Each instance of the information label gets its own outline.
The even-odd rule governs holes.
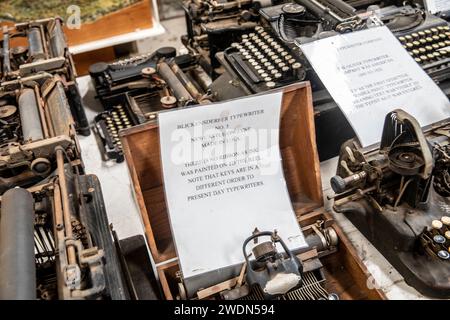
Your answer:
[[[398,108],[412,114],[423,127],[450,117],[450,102],[440,89],[407,52],[387,27],[378,27],[370,29],[336,36],[301,45],[302,50],[327,89],[346,116],[363,146],[369,146],[380,141],[385,117],[388,112]]]
[[[272,231],[276,229],[291,250],[307,246],[296,218],[289,197],[283,173],[279,145],[279,125],[282,93],[274,93],[266,95],[239,99],[227,102],[160,113],[159,118],[161,153],[166,196],[171,226],[184,279],[193,276],[239,264],[244,261],[242,246],[245,239],[251,235],[256,227],[260,231]]]

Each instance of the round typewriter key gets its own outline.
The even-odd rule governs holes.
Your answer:
[[[428,43],[432,43],[433,42],[433,38],[431,37],[427,37],[426,40]]]
[[[438,52],[434,52],[433,55],[435,59],[437,59],[441,58],[441,54]]]
[[[424,31],[427,36],[433,35],[432,34],[431,30],[427,29],[425,30]]]
[[[426,39],[420,39],[419,41],[421,45],[426,45],[427,43]]]
[[[444,225],[449,226],[450,226],[450,216],[443,216],[442,218],[441,216],[441,221]]]
[[[436,235],[433,237],[433,241],[438,244],[444,244],[446,241],[445,237],[441,235]]]
[[[405,37],[402,36],[397,39],[401,42],[405,42],[406,41]]]
[[[248,35],[247,34],[243,34],[242,37],[242,39],[244,39],[248,38]]]
[[[262,48],[260,49],[265,50],[269,48],[268,46],[264,44],[264,45],[260,47]]]
[[[415,39],[419,38],[419,34],[417,33],[412,33],[411,36]]]
[[[278,67],[281,68],[287,65],[283,62],[279,62],[281,63],[278,63]]]
[[[439,36],[440,40],[444,40],[448,38],[449,37],[445,34],[439,34]]]
[[[265,63],[268,61],[266,58],[262,58],[260,62],[264,64]]]
[[[288,52],[284,51],[283,51],[279,54],[283,57],[286,57],[288,54]]]
[[[419,57],[422,61],[423,62],[429,61],[428,60],[428,59],[426,55],[422,55]]]
[[[265,61],[264,66],[269,67],[267,66],[271,66],[271,63],[270,62],[266,62]]]
[[[301,68],[302,65],[298,62],[297,62],[293,64],[292,67],[293,69],[297,69]]]
[[[407,42],[409,43],[406,43],[406,47],[407,49],[411,49],[415,46],[410,42]]]
[[[273,65],[269,65],[268,67],[267,65],[267,70],[269,70],[269,71],[274,69],[274,66]]]
[[[255,70],[260,70],[261,68],[261,66],[259,65],[257,65],[255,66],[254,67]]]
[[[273,57],[275,54],[271,51],[266,54],[270,57]]]
[[[265,77],[264,80],[266,82],[270,82],[273,80],[269,77]]]
[[[252,63],[256,61],[252,58],[247,61],[250,63]]]
[[[267,78],[268,76],[268,74],[264,72],[261,74],[262,79],[263,78]]]
[[[440,39],[440,37],[436,35],[433,35],[432,37],[433,41],[439,41]]]
[[[445,42],[446,46],[450,46],[450,40],[446,40]]]
[[[422,61],[420,58],[415,58],[415,61],[420,64]]]
[[[259,52],[259,50],[255,48],[252,48],[251,51],[253,53]]]
[[[282,74],[281,73],[277,73],[273,76],[278,79],[282,77]]]
[[[405,37],[406,41],[412,41],[413,39],[411,35],[406,35]]]
[[[257,71],[260,75],[264,74],[265,72],[265,70],[261,69]]]
[[[278,58],[279,59],[275,59],[274,62],[274,63],[278,64],[282,62],[282,60]]]
[[[440,31],[436,28],[431,28],[430,31],[434,34],[438,34],[439,32]]]
[[[433,229],[441,229],[443,225],[441,221],[437,220],[433,220],[431,225]]]
[[[234,41],[231,45],[231,47],[236,48],[240,45],[239,44],[235,42]]]
[[[432,46],[434,50],[438,50],[440,48],[438,44],[432,44]]]
[[[442,26],[442,30],[446,31],[450,30],[450,28],[447,24],[446,26]]]
[[[430,54],[427,54],[427,56],[429,60],[433,60],[434,59],[434,55],[432,53],[428,53]]]
[[[284,52],[284,49],[280,47],[281,48],[277,48],[277,52],[280,53]]]
[[[440,48],[442,48],[446,47],[445,42],[442,42],[442,41],[437,44]]]
[[[293,64],[296,63],[296,59],[289,59],[288,62],[289,64]]]
[[[272,88],[276,86],[275,82],[271,81],[267,82],[266,81],[266,86],[270,88]]]
[[[413,45],[417,47],[420,46],[420,42],[418,41],[413,41]]]
[[[285,59],[288,60],[292,59],[292,55],[287,55],[286,54]]]
[[[425,46],[425,48],[421,48],[418,50],[422,50],[420,51],[422,52],[429,51],[433,51],[433,47],[428,45],[429,46]],[[425,49],[423,50],[420,49]]]
[[[450,231],[446,231],[444,235],[446,239],[450,240]]]
[[[254,67],[259,65],[259,63],[255,61],[250,64]]]
[[[420,53],[421,52],[417,49],[413,49],[412,52],[414,55],[419,55]]]
[[[273,75],[279,73],[277,69],[273,69],[269,71],[271,72],[270,73]]]
[[[243,56],[245,60],[249,60],[253,57],[249,54],[245,54],[244,56],[243,54]]]
[[[249,33],[248,36],[250,38],[256,35],[254,34],[256,33],[251,32],[253,33]]]
[[[450,258],[450,254],[449,252],[444,250],[440,250],[440,252],[439,250],[437,254],[438,256],[438,257],[444,260],[448,260]]]

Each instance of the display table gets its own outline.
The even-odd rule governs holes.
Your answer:
[[[109,220],[117,232],[120,239],[139,234],[144,235],[144,231],[134,197],[126,163],[105,163],[102,159],[94,133],[87,137],[79,137],[81,146],[83,160],[87,171],[96,174],[99,178],[102,185],[104,199]],[[427,299],[403,281],[402,277],[387,261],[344,216],[333,212],[335,218],[355,247],[360,257],[374,277],[368,281],[367,286],[377,287],[384,291],[389,299]],[[88,75],[77,79],[86,108],[86,114],[91,123],[96,114],[103,110],[100,104],[95,98],[95,91]],[[329,183],[330,177],[335,174],[337,163],[337,157],[321,163],[322,186],[325,199],[325,208],[330,209],[332,205],[332,201],[327,200],[325,196],[334,194]]]

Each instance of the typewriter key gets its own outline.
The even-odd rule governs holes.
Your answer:
[[[420,64],[422,61],[420,58],[415,58],[415,61]]]
[[[440,235],[436,235],[433,237],[433,241],[438,244],[444,244],[446,240],[444,236]]]
[[[449,252],[444,250],[440,250],[440,252],[439,250],[437,254],[438,256],[438,257],[444,260],[448,260],[450,258],[450,254]]]
[[[445,42],[446,46],[450,46],[450,40],[446,40]]]
[[[448,38],[449,37],[445,34],[440,34],[439,36],[440,40],[444,40]]]
[[[405,37],[402,36],[398,38],[399,41],[403,43],[404,42],[406,41]]]
[[[270,62],[266,62],[265,61],[264,66],[269,67],[267,66],[271,66],[271,63]]]
[[[412,33],[411,35],[414,39],[418,39],[419,38],[419,34],[417,33]]]
[[[259,69],[260,71],[261,67],[260,65],[256,65],[255,67],[254,65],[254,69],[258,71]]]
[[[264,63],[268,62],[267,58],[262,58],[260,62],[264,64]]]
[[[439,41],[440,39],[441,38],[437,35],[433,35],[432,37],[433,41]]]
[[[435,59],[437,59],[441,58],[441,54],[438,52],[434,52],[433,55]]]
[[[289,71],[291,69],[287,66],[286,66],[282,68],[282,71],[285,73]]]
[[[274,66],[273,65],[269,65],[268,67],[267,65],[267,70],[269,70],[269,71],[274,69]]]
[[[420,53],[420,50],[416,49],[413,49],[412,52],[412,54],[417,55],[421,54]]]
[[[298,62],[297,62],[293,64],[292,67],[294,70],[301,68],[302,65]]]
[[[259,65],[259,63],[255,61],[254,60],[251,64],[254,68],[255,66]]]
[[[425,45],[427,43],[426,39],[422,39],[424,38],[420,39],[419,41],[421,45]]]
[[[432,46],[434,50],[438,50],[440,48],[438,44],[432,44]]]
[[[272,69],[271,71],[270,69],[270,73],[273,75],[277,74],[280,72],[276,69]]]
[[[450,240],[450,231],[446,231],[445,234],[444,233],[446,239],[449,240]]]
[[[274,63],[278,64],[282,62],[282,60],[278,58],[274,60]]]
[[[236,48],[240,45],[239,44],[235,42],[234,41],[231,45],[231,47]]]
[[[425,39],[428,43],[432,43],[433,42],[433,38],[431,37],[426,37]]]
[[[429,61],[434,59],[434,55],[432,53],[428,53],[430,54],[427,54],[427,56],[429,60]]]
[[[268,77],[268,74],[266,72],[262,72],[264,73],[261,73],[261,77],[264,79]]]
[[[289,61],[290,60],[292,59],[292,55],[288,55],[284,57],[286,58],[285,59]]]
[[[411,49],[415,46],[410,42],[409,42],[405,44],[406,48],[407,49]]]
[[[275,82],[271,81],[267,82],[266,81],[266,86],[270,88],[272,88],[276,86]]]
[[[411,35],[406,35],[405,37],[406,41],[410,42],[410,41],[414,40],[413,39]]]
[[[413,41],[412,44],[417,47],[419,47],[421,45],[419,41]]]
[[[293,64],[297,62],[296,61],[295,59],[289,59],[288,62],[289,64]]]
[[[278,63],[278,67],[281,68],[287,65],[283,62],[279,62],[281,63]]]
[[[441,216],[441,221],[444,225],[449,226],[450,226],[450,216],[443,216],[442,218]]]
[[[441,221],[437,220],[433,220],[432,223],[432,228],[438,230],[440,230],[441,229],[443,225]]]
[[[269,77],[265,77],[264,80],[266,83],[269,82],[270,82],[273,80]]]
[[[265,70],[261,69],[257,71],[259,75],[260,74],[261,75],[265,73]]]
[[[279,54],[283,57],[285,57],[288,53],[285,51],[283,51]]]
[[[277,73],[273,76],[278,79],[282,77],[282,74],[281,73]]]
[[[420,48],[419,50],[423,53],[427,51],[433,51],[433,47],[428,45],[429,46],[425,46],[425,48]],[[420,50],[423,49],[425,50]]]

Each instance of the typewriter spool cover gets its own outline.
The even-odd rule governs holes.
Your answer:
[[[176,274],[179,269],[173,236],[171,231],[165,196],[159,141],[159,129],[155,121],[123,130],[120,134],[128,166],[151,254],[155,262],[165,297],[172,300],[175,296],[176,288]],[[300,224],[313,222],[318,216],[332,219],[328,214],[324,212],[319,162],[315,140],[314,120],[311,90],[308,82],[303,82],[283,88],[283,94],[280,119],[279,145],[282,159],[282,164],[288,191],[295,214]],[[331,281],[341,292],[344,299],[381,299],[385,298],[381,291],[367,288],[367,280],[370,275],[348,240],[337,225],[332,227],[337,231],[340,241],[340,253],[328,259],[329,268],[327,272],[333,273]]]

